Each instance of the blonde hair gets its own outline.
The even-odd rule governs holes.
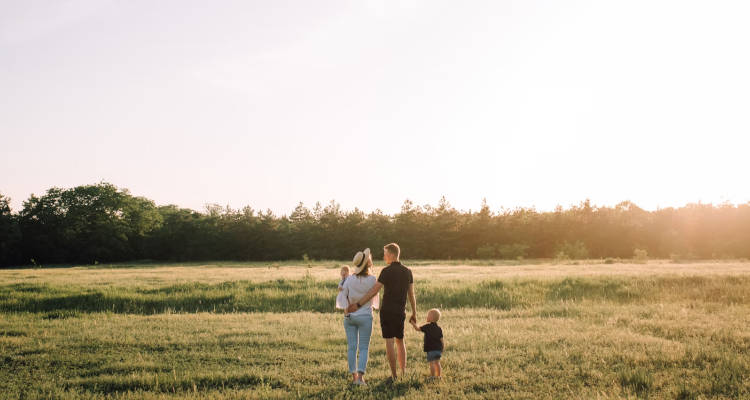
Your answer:
[[[391,243],[384,246],[384,250],[395,257],[398,260],[400,257],[400,248],[398,244],[394,243]]]
[[[430,309],[427,314],[429,318],[431,316],[434,321],[435,322],[439,321],[440,317],[441,317],[441,313],[439,309],[433,308],[434,309]]]
[[[351,272],[350,267],[347,265],[343,265],[341,268],[341,270],[346,270],[349,275]]]

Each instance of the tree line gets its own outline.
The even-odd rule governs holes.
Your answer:
[[[647,211],[628,201],[610,207],[594,206],[587,200],[575,206],[544,212],[529,208],[492,211],[484,201],[478,211],[458,211],[443,197],[436,206],[417,205],[406,199],[398,213],[391,215],[378,211],[344,210],[335,202],[310,208],[301,203],[288,215],[277,216],[270,211],[260,211],[247,207],[238,210],[211,204],[202,212],[170,205],[158,206],[152,201],[106,182],[67,189],[52,188],[40,197],[32,195],[18,212],[11,210],[9,198],[0,194],[0,266],[110,262],[140,260],[176,261],[233,260],[254,261],[304,259],[349,259],[357,248],[371,247],[377,257],[384,243],[397,242],[402,246],[405,258],[417,259],[532,258],[629,258],[636,254],[660,258],[750,258],[750,204],[690,204],[680,208],[669,208]]]

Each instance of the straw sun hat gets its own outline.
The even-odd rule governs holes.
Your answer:
[[[354,274],[358,274],[364,269],[367,264],[367,260],[371,260],[371,252],[369,248],[367,248],[363,251],[360,251],[356,253],[352,261],[354,269]]]

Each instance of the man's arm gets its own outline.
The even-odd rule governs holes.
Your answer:
[[[412,315],[409,321],[415,323],[416,323],[417,320],[416,315],[417,317],[416,299],[415,297],[413,283],[409,285],[408,290],[407,295],[408,293],[408,299],[411,307],[412,313]]]
[[[359,299],[357,303],[359,303],[360,307],[357,306],[357,304],[352,304],[347,308],[347,312],[350,313],[355,311],[361,307],[361,305],[366,303],[379,292],[383,285],[379,282],[376,282],[373,286],[363,297]]]

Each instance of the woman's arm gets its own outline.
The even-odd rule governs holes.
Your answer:
[[[376,282],[370,290],[361,298],[357,302],[360,306],[357,306],[357,304],[350,304],[347,310],[349,312],[353,312],[360,308],[360,307],[365,304],[373,297],[378,293],[380,289],[383,285],[379,282]]]

